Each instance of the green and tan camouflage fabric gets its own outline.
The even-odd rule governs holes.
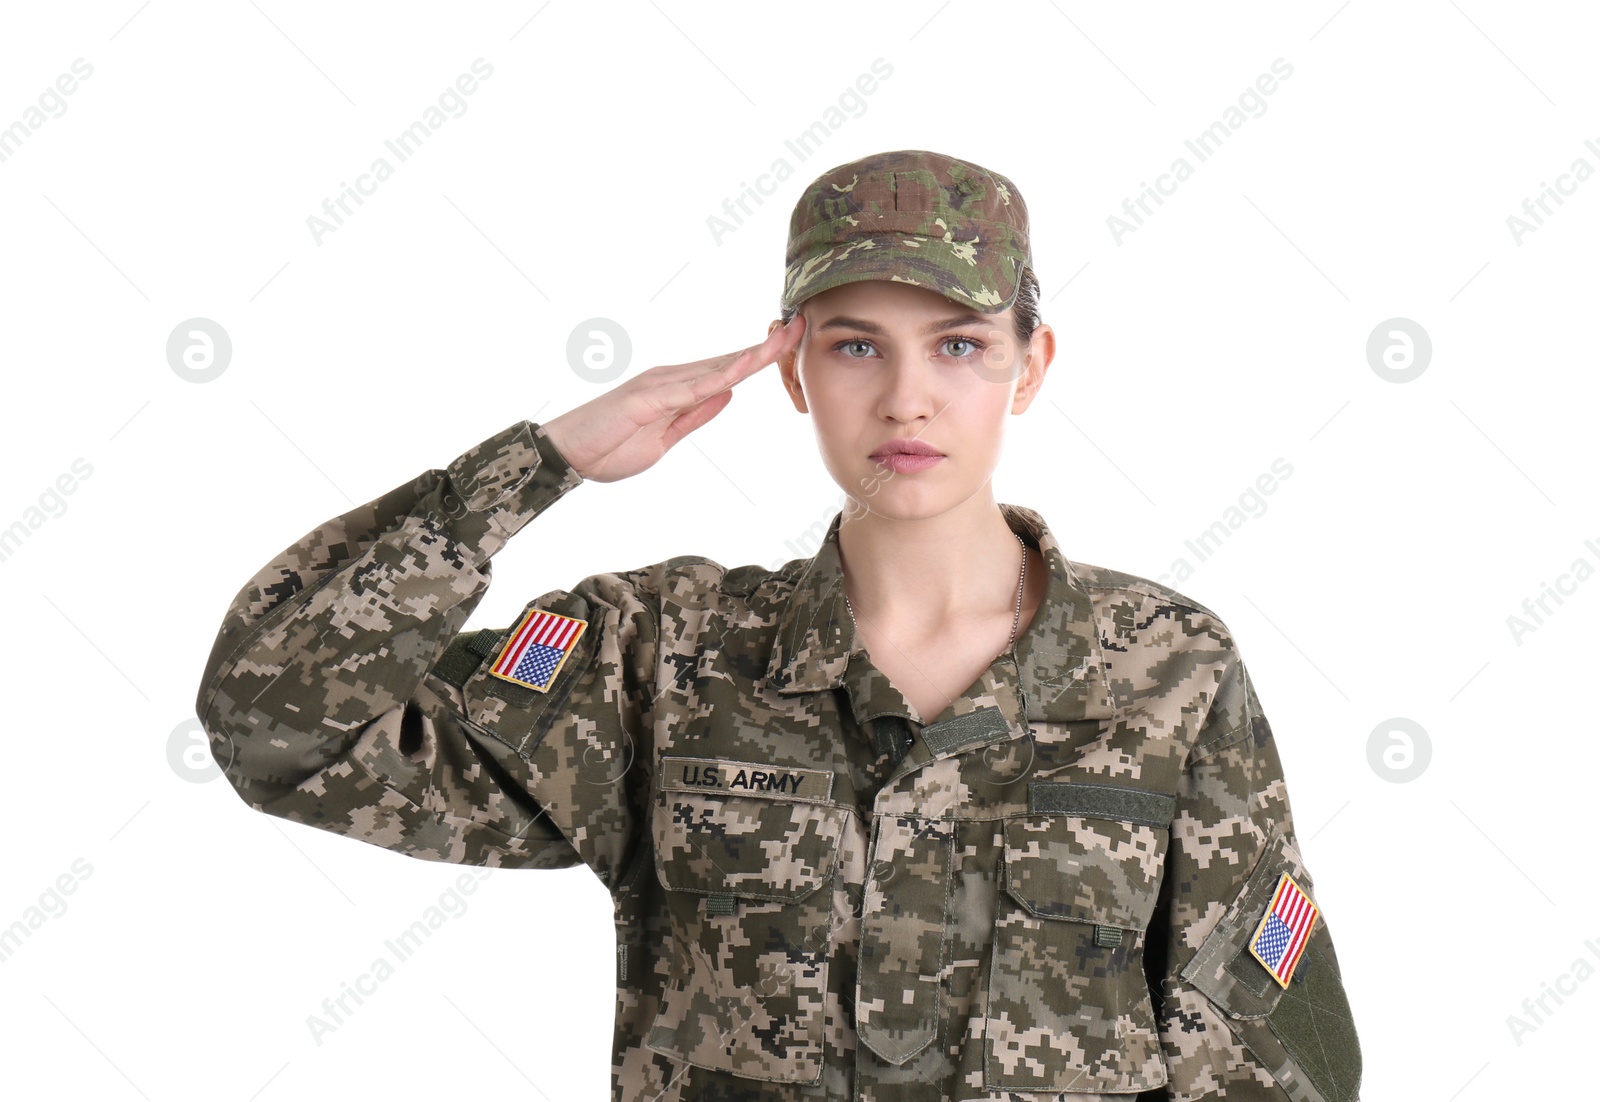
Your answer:
[[[527,603],[587,625],[544,693],[489,674],[509,630],[461,631],[490,582],[490,558],[536,517],[547,539],[574,539],[547,510],[582,482],[536,424],[523,420],[410,482],[315,528],[267,563],[233,599],[209,658],[196,705],[218,763],[250,808],[428,860],[511,868],[589,867],[614,897],[617,948],[613,1099],[916,1102],[1117,1098],[1342,1101],[1357,1099],[1361,1057],[1324,913],[1287,989],[1245,949],[1282,871],[1317,896],[1296,842],[1275,740],[1229,630],[1214,613],[1155,582],[1067,559],[1036,511],[1002,504],[1007,523],[1041,550],[1050,568],[1047,594],[1030,627],[943,713],[924,726],[867,658],[843,604],[836,514],[816,554],[773,570],[683,556],[634,570],[598,573]]]
[[[982,166],[927,150],[900,150],[873,154],[829,169],[810,182],[791,213],[780,309],[788,309],[825,290],[862,279],[885,279],[926,287],[982,313],[1001,313],[1013,303],[1023,267],[1032,267],[1028,211],[1021,194],[1008,178]]]

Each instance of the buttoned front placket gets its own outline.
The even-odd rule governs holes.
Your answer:
[[[974,1074],[970,1056],[983,1037],[944,1035],[967,1021],[982,1021],[988,938],[979,925],[998,870],[998,821],[1028,809],[1027,783],[1036,764],[1030,719],[1062,724],[1110,718],[1114,709],[1088,597],[1037,513],[1002,504],[1011,528],[1033,538],[1052,569],[1045,599],[1028,630],[931,724],[917,724],[902,696],[871,663],[844,609],[835,517],[822,546],[801,574],[782,617],[768,672],[771,684],[782,694],[843,688],[849,699],[849,727],[881,755],[875,775],[857,778],[855,801],[865,835],[865,866],[856,866],[861,895],[855,930],[854,982],[843,973],[837,993],[855,1023],[853,1098],[878,1102],[932,1102],[957,1089],[955,1076]]]
[[[942,1072],[943,1057],[916,1060],[938,1037],[947,1012],[940,994],[949,981],[951,928],[959,918],[952,915],[957,819],[947,813],[965,797],[958,769],[942,773],[951,780],[920,784],[911,777],[932,763],[1028,737],[1013,655],[998,656],[966,692],[951,703],[936,722],[918,728],[903,708],[886,716],[857,715],[858,722],[890,720],[906,732],[902,750],[872,801],[868,866],[861,907],[855,999],[856,1028],[860,1045],[897,1068],[925,1062]],[[851,673],[870,683],[884,677],[859,653],[852,655]],[[858,1057],[857,1077],[871,1078],[876,1068]],[[881,699],[882,684],[874,684],[864,697]],[[1022,762],[1031,756],[1023,752],[1012,756]]]

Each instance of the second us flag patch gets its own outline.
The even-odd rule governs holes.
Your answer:
[[[1319,909],[1286,871],[1281,875],[1271,903],[1247,948],[1282,987],[1287,988],[1309,940]]]
[[[510,633],[490,668],[490,675],[542,692],[547,692],[587,625],[585,621],[531,607]]]

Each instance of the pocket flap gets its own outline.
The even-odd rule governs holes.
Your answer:
[[[1107,785],[1038,781],[1029,783],[1030,815],[1007,819],[1004,828],[1004,872],[1007,891],[1036,916],[1143,930],[1149,922],[1159,888],[1168,840],[1172,798],[1163,794]]]
[[[658,878],[667,889],[708,894],[723,893],[758,899],[788,901],[802,900],[831,879],[837,858],[845,808],[805,800],[663,790],[657,819],[656,858]]]

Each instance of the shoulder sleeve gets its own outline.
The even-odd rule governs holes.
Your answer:
[[[1180,780],[1163,887],[1149,935],[1149,968],[1169,1082],[1164,1098],[1177,1102],[1218,1099],[1287,1102],[1355,1102],[1359,1096],[1361,1053],[1325,913],[1315,901],[1315,887],[1299,851],[1277,748],[1247,671],[1235,652],[1224,668],[1217,693]],[[1251,949],[1252,944],[1268,959],[1293,964],[1287,987]],[[1317,910],[1309,927],[1300,933],[1306,902],[1288,906],[1296,887]],[[1286,924],[1257,939],[1270,909],[1282,914]]]
[[[509,867],[566,867],[586,862],[611,886],[633,850],[635,777],[618,764],[640,741],[653,699],[660,614],[655,569],[589,576],[570,590],[553,590],[528,605],[583,621],[584,627],[544,692],[489,677],[487,658],[510,632],[459,630],[490,584],[490,558],[519,530],[582,481],[537,425],[524,420],[497,433],[451,462],[313,529],[263,567],[232,601],[207,662],[196,706],[215,757],[243,801],[257,810],[428,860]]]

